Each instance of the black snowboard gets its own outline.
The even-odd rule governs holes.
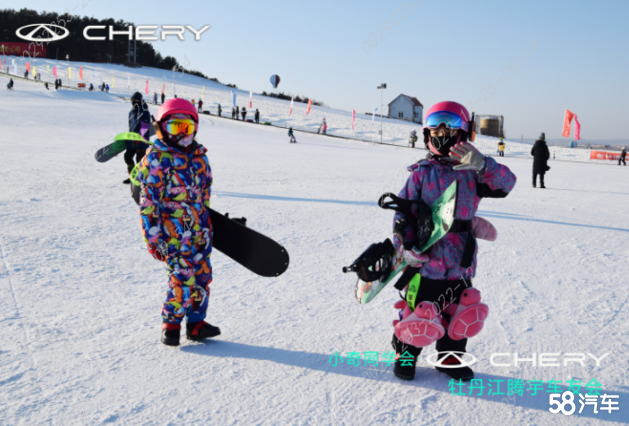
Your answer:
[[[289,265],[289,255],[286,249],[273,240],[211,209],[210,216],[213,227],[213,247],[256,274],[265,277],[277,277],[286,271]],[[140,193],[140,185],[130,184],[133,199],[139,205]]]

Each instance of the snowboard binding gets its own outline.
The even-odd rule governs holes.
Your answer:
[[[343,268],[343,273],[354,272],[358,275],[359,279],[366,282],[383,281],[390,275],[392,269],[395,249],[390,239],[386,239],[384,242],[372,244],[349,266]]]
[[[407,200],[399,197],[392,193],[385,193],[379,199],[378,204],[381,208],[395,211],[404,215],[404,218],[398,219],[394,228],[394,232],[402,242],[405,250],[410,250],[414,247],[423,247],[429,239],[436,226],[433,221],[431,208],[423,200]],[[415,219],[413,212],[417,214],[417,219]],[[386,200],[390,197],[390,201]],[[408,232],[410,226],[410,232]]]
[[[398,339],[406,344],[419,348],[427,346],[442,338],[446,332],[442,322],[443,320],[440,315],[437,307],[433,302],[425,301],[418,304],[414,311],[409,308],[406,301],[398,301],[394,306],[396,309],[400,309],[400,320],[393,321],[395,335]]]

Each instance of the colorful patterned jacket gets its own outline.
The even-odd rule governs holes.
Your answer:
[[[475,216],[480,200],[485,197],[498,198],[506,197],[516,184],[516,177],[506,166],[498,164],[492,157],[486,157],[486,166],[484,174],[480,175],[470,170],[453,171],[453,163],[441,162],[431,158],[419,162],[407,168],[411,173],[404,188],[399,193],[400,198],[412,200],[422,200],[430,206],[450,185],[454,180],[458,180],[458,186],[455,219],[470,220]],[[450,232],[428,249],[427,253],[430,260],[419,269],[421,276],[437,280],[455,280],[463,278],[470,278],[475,275],[477,246],[474,250],[471,266],[467,268],[460,266],[468,237],[474,238],[470,232]],[[394,235],[394,244],[397,250],[401,250],[402,243],[398,237]],[[396,213],[394,219],[394,227],[396,221],[404,216],[400,213]],[[412,233],[408,228],[405,234],[405,238],[413,238]]]
[[[149,250],[156,248],[165,257],[181,257],[198,262],[208,256],[212,250],[212,239],[213,231],[209,213],[212,178],[211,169],[206,154],[207,150],[195,141],[188,154],[176,149],[157,139],[153,146],[148,150],[140,165],[138,175],[141,186],[140,213],[144,239],[149,246]]]

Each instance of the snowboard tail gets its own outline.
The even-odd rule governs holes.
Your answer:
[[[118,135],[114,138],[114,142],[97,150],[95,156],[96,161],[103,163],[108,161],[127,149],[147,149],[151,143],[144,139],[140,134],[131,132],[126,132]]]

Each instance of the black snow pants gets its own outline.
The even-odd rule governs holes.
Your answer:
[[[124,160],[127,165],[128,171],[131,172],[135,166],[136,163],[139,163],[146,154],[146,149],[126,149],[124,156]],[[135,156],[135,162],[133,161]]]
[[[536,187],[537,178],[538,174],[540,178],[540,186],[542,187],[546,186],[544,184],[544,173],[534,173],[533,176],[533,187]]]

